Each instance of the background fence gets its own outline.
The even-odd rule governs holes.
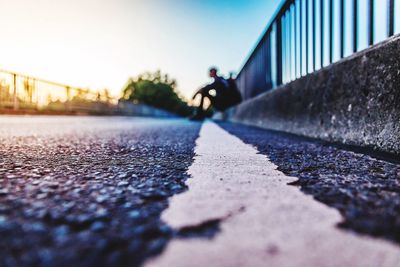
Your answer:
[[[330,64],[400,32],[400,0],[286,0],[280,7],[238,75],[237,82],[244,99],[248,99],[313,72]]]
[[[110,96],[106,90],[99,92],[94,92],[86,89],[78,88],[29,76],[16,73],[4,70],[0,70],[0,109],[5,110],[12,110],[16,111],[21,110],[51,111],[54,112],[78,112],[101,113],[108,113],[113,112],[118,100]]]
[[[142,104],[137,104],[111,97],[106,90],[96,92],[66,85],[16,73],[4,70],[0,70],[0,113],[34,113],[57,114],[87,114],[110,115],[139,116],[156,117],[171,118],[178,116],[166,111]]]

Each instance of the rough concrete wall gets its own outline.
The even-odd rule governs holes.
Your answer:
[[[386,41],[338,62],[314,73],[247,101],[223,114],[229,120],[262,127],[335,142],[372,148],[380,151],[400,154],[400,36],[396,36]]]

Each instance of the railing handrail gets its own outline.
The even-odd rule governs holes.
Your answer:
[[[94,92],[86,88],[84,88],[73,86],[68,85],[57,82],[52,81],[40,78],[34,77],[29,75],[23,74],[17,72],[0,69],[0,73],[4,73],[12,75],[14,75],[31,80],[32,80],[45,83],[56,86],[67,88],[74,90],[78,90],[87,92],[88,93],[94,93]]]
[[[254,54],[257,50],[262,44],[262,40],[266,38],[268,33],[270,33],[272,29],[273,25],[278,17],[280,16],[287,6],[288,5],[289,5],[296,0],[281,0],[281,1],[277,9],[269,20],[267,24],[267,25],[262,32],[260,37],[257,39],[256,43],[251,49],[241,66],[238,75],[239,77],[240,72],[244,69],[254,55]]]

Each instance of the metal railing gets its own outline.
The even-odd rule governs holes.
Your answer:
[[[0,109],[5,110],[30,110],[64,112],[90,112],[107,113],[117,104],[117,99],[110,96],[106,90],[96,92],[59,83],[45,80],[30,76],[4,70],[0,70]]]
[[[400,14],[400,0],[287,0],[282,3],[269,25],[237,76],[237,82],[244,98],[247,99],[304,76],[376,43],[381,41],[400,32],[400,20],[396,14]]]

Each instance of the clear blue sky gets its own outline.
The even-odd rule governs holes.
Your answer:
[[[134,76],[144,71],[161,69],[177,79],[180,91],[188,98],[199,86],[208,81],[207,70],[210,65],[220,66],[221,72],[238,71],[240,67],[262,32],[281,1],[275,0],[117,0],[0,0],[0,30],[2,37],[0,44],[0,68],[22,72],[48,79],[79,86],[89,87],[93,89],[108,87],[117,95],[129,76]]]

